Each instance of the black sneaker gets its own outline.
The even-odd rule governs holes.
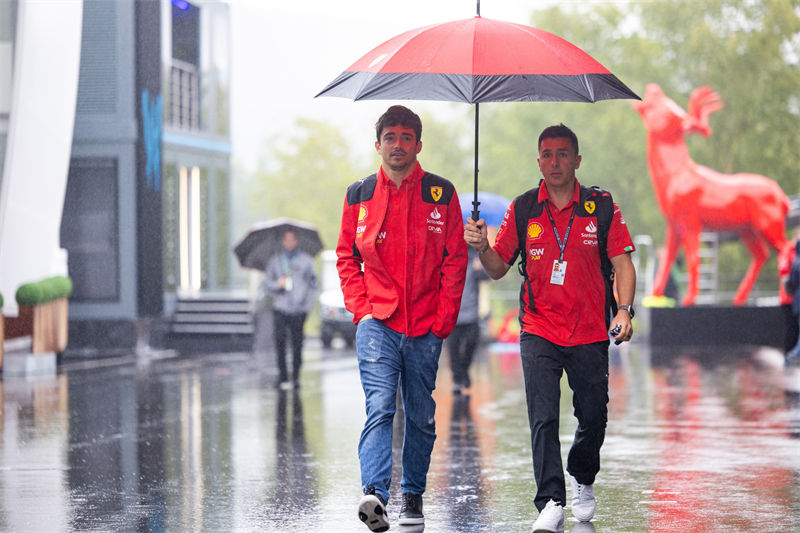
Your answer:
[[[418,494],[406,493],[402,493],[402,503],[399,518],[399,525],[415,525],[424,524],[424,516],[422,511],[423,507],[422,496]]]
[[[375,493],[374,488],[370,487],[364,491],[366,492],[359,502],[358,511],[358,517],[372,532],[385,532],[389,530],[388,518],[385,507],[385,503],[381,497]]]

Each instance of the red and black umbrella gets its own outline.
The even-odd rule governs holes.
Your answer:
[[[426,26],[403,33],[381,44],[356,61],[316,96],[338,96],[356,100],[383,99],[459,101],[475,104],[475,195],[473,203],[473,219],[478,221],[478,130],[480,102],[532,101],[592,102],[608,99],[641,99],[601,64],[581,49],[556,35],[533,27],[481,17],[478,2],[478,15],[473,18]]]

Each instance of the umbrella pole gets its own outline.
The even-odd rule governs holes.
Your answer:
[[[478,222],[480,214],[479,210],[478,191],[478,163],[479,155],[478,157],[479,139],[479,103],[475,102],[475,124],[474,173],[474,195],[472,215],[473,221]],[[480,0],[476,0],[476,15],[480,18]]]
[[[479,157],[478,153],[479,143],[479,104],[475,103],[475,138],[474,161],[474,195],[472,215],[472,219],[477,222],[479,219],[479,209],[478,207],[480,203],[478,200],[478,163]]]

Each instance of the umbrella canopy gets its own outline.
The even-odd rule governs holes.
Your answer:
[[[606,99],[639,97],[602,65],[581,49],[556,35],[533,27],[476,16],[472,18],[423,27],[403,33],[385,42],[361,57],[317,95],[347,97],[355,100],[374,99],[397,99],[459,101],[468,103],[514,101],[562,101],[593,102]]]
[[[322,250],[323,246],[317,228],[310,223],[285,217],[281,217],[254,225],[234,248],[234,252],[242,267],[265,270],[270,257],[282,249],[281,241],[284,233],[288,230],[294,231],[298,240],[297,248],[306,252],[313,256]]]
[[[481,215],[489,226],[500,226],[507,210],[511,203],[511,200],[497,194],[481,191],[478,194],[478,199],[482,208]],[[473,197],[472,193],[461,193],[459,196],[460,204],[465,205],[472,201]],[[466,225],[466,219],[470,213],[466,211],[462,212],[464,222]]]
[[[637,95],[592,57],[578,47],[551,33],[528,26],[481,17],[478,2],[478,15],[472,18],[423,27],[403,33],[381,44],[356,61],[316,96],[336,96],[356,99],[387,99],[461,101],[475,104],[475,155],[473,219],[478,221],[478,156],[479,102],[538,101],[591,102],[608,99],[640,99]]]

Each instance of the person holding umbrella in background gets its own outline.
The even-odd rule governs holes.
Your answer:
[[[389,527],[386,505],[389,498],[392,468],[392,435],[398,386],[401,392],[405,418],[405,430],[402,455],[402,498],[399,522],[401,526],[424,526],[423,496],[435,437],[435,403],[432,397],[443,340],[454,329],[463,290],[467,256],[460,203],[454,187],[450,181],[423,170],[416,157],[422,148],[422,125],[418,116],[406,107],[397,105],[389,108],[376,123],[376,150],[382,161],[377,173],[355,182],[346,191],[337,248],[337,266],[347,309],[353,313],[357,324],[356,347],[361,382],[366,402],[366,420],[358,446],[363,495],[358,506],[358,517],[372,531],[387,531]]]
[[[545,128],[538,140],[539,168],[544,177],[539,186],[516,198],[509,208],[492,247],[488,241],[485,221],[469,218],[464,233],[465,241],[476,250],[487,273],[494,279],[502,278],[520,254],[524,279],[520,297],[522,330],[520,344],[531,436],[533,467],[537,488],[534,503],[540,513],[532,528],[534,532],[560,532],[564,531],[565,482],[559,437],[560,380],[565,370],[573,393],[573,404],[578,426],[567,460],[567,470],[572,488],[572,513],[580,522],[591,521],[595,508],[593,485],[600,468],[600,449],[603,443],[607,420],[609,326],[616,341],[629,341],[633,333],[632,324],[636,273],[630,255],[634,247],[621,213],[608,192],[579,185],[575,173],[581,164],[577,136],[568,128],[561,124]],[[614,273],[620,306],[614,301],[611,283],[611,266]]]
[[[298,239],[295,230],[288,229],[282,234],[281,245],[282,249],[270,257],[265,272],[264,286],[273,297],[274,337],[279,373],[279,387],[286,389],[299,386],[300,370],[302,362],[302,351],[304,336],[303,328],[308,314],[313,307],[316,297],[317,280],[312,256],[298,248]],[[287,341],[291,344],[292,354],[292,381],[289,380],[287,365]]]

